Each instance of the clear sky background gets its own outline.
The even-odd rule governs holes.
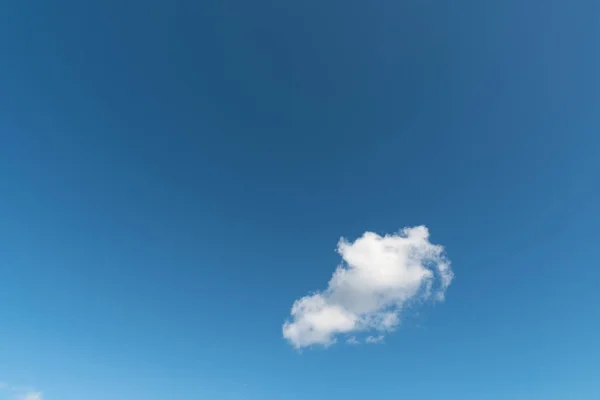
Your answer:
[[[600,3],[590,0],[231,1],[22,1],[0,2],[0,383],[0,400],[123,400],[140,399],[289,400],[322,399],[592,400],[600,398],[600,261],[600,120],[599,107]],[[383,234],[422,224],[430,229],[432,243],[444,246],[455,275],[443,302],[427,302],[404,310],[399,327],[379,344],[317,346],[296,350],[281,334],[294,300],[324,288],[342,257],[334,251],[341,236],[353,241],[367,231]]]

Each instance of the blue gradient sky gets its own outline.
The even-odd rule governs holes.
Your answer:
[[[597,399],[600,394],[600,306],[598,246],[600,215],[599,2],[590,0],[424,1],[132,1],[24,1],[1,2],[0,21],[0,383],[0,400],[10,400],[39,390],[44,400],[213,399],[217,400],[394,399],[520,400]],[[406,311],[399,329],[381,345],[337,346],[296,352],[283,338],[281,328],[294,300],[324,287],[341,258],[333,251],[340,235],[353,240],[366,231],[385,233],[420,224],[429,226],[432,242],[444,245],[456,275],[443,303]]]

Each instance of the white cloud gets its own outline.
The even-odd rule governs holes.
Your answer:
[[[0,382],[0,390],[4,390],[9,392],[16,400],[43,400],[42,392],[33,391],[24,387],[12,386],[5,382]]]
[[[431,299],[442,302],[445,292],[453,278],[449,260],[445,259],[443,246],[431,244],[429,240],[429,231],[424,225],[405,229],[396,234],[381,236],[371,232],[366,232],[354,242],[350,242],[343,238],[338,242],[337,251],[341,256],[343,261],[334,272],[326,290],[302,297],[294,302],[291,311],[291,318],[283,324],[283,335],[296,349],[316,345],[328,346],[334,344],[338,335],[369,331],[390,332],[399,325],[401,310],[411,301]]]
[[[347,344],[356,345],[360,344],[360,343],[355,336],[350,336],[346,341]]]
[[[378,336],[368,336],[365,341],[366,343],[371,344],[376,344],[381,343],[384,339],[384,335],[380,335]]]
[[[42,400],[42,393],[40,392],[30,392],[25,394],[20,397],[21,400]]]

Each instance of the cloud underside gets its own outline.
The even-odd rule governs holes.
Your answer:
[[[294,302],[290,319],[283,324],[283,335],[296,349],[316,345],[328,346],[336,342],[339,335],[352,335],[345,341],[350,344],[360,343],[355,334],[363,332],[378,332],[378,335],[366,337],[365,343],[378,343],[382,341],[385,333],[393,331],[399,324],[402,309],[411,302],[427,300],[443,301],[445,292],[454,277],[442,246],[429,243],[429,230],[424,225],[404,229],[396,234],[382,236],[368,231],[352,243],[342,237],[336,247],[343,261],[334,272],[326,290],[302,297]]]

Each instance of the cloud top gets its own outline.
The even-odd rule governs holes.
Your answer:
[[[424,225],[402,229],[399,233],[382,236],[372,232],[366,232],[352,243],[341,237],[336,250],[342,256],[342,261],[333,274],[326,290],[305,296],[295,301],[291,310],[291,318],[283,324],[283,335],[296,349],[316,345],[328,346],[336,342],[337,336],[360,332],[377,331],[380,335],[367,338],[367,343],[382,342],[384,333],[392,331],[400,322],[401,311],[410,301],[431,299],[441,302],[453,278],[450,262],[445,256],[443,247],[429,242],[429,230]],[[348,341],[352,343],[357,342],[355,338]]]

